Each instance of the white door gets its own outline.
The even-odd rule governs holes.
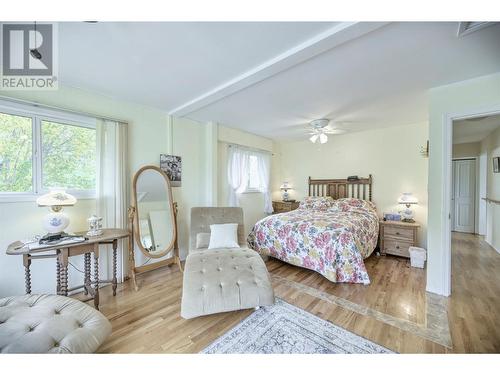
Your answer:
[[[473,158],[468,160],[453,160],[453,176],[452,212],[453,216],[452,227],[454,231],[470,233],[474,233],[475,225],[475,184],[476,186],[475,169],[476,162]]]

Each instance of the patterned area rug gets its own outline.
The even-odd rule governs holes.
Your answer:
[[[260,354],[317,354],[340,353],[394,353],[381,346],[348,331],[277,298],[275,305],[259,309],[203,350],[201,353],[216,354],[236,353],[241,354],[251,353]]]

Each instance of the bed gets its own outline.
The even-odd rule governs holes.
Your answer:
[[[367,178],[361,178],[354,180],[342,179],[314,180],[309,177],[309,196],[302,201],[298,209],[288,212],[269,216],[256,223],[247,239],[249,246],[261,254],[270,256],[296,266],[314,270],[333,282],[358,283],[369,284],[370,280],[363,260],[371,255],[377,245],[379,222],[375,206],[372,202],[372,175]]]

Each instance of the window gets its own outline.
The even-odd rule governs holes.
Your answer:
[[[33,143],[32,118],[0,113],[0,192],[26,192],[32,190],[32,179],[33,173],[32,169],[33,153]]]
[[[42,189],[49,189],[52,187],[64,187],[68,189],[91,190],[95,189],[96,175],[96,133],[95,129],[47,121],[41,121],[42,177]]]
[[[63,188],[80,197],[95,196],[96,176],[97,167],[96,160],[96,136],[95,119],[32,107],[12,105],[13,107],[0,105],[0,200],[9,200],[17,197],[29,199],[36,195],[42,194],[53,188]]]
[[[242,146],[229,144],[228,147],[228,154],[227,175],[229,187],[228,198],[228,206],[239,206],[239,201],[238,194],[254,192],[261,192],[264,196],[264,213],[273,213],[270,185],[271,153],[266,151],[252,150]]]
[[[245,192],[259,192],[260,182],[258,162],[257,156],[253,155],[250,155],[249,158],[248,183]]]

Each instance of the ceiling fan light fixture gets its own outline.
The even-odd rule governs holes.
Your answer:
[[[309,124],[312,125],[310,126],[316,129],[321,129],[325,127],[329,124],[330,120],[328,119],[314,119],[316,120],[312,120]]]
[[[317,134],[315,134],[313,135],[308,139],[313,143],[317,143],[316,142],[320,136]]]
[[[328,140],[328,136],[326,134],[322,133],[319,136],[319,140],[321,144],[323,144],[327,142]]]

